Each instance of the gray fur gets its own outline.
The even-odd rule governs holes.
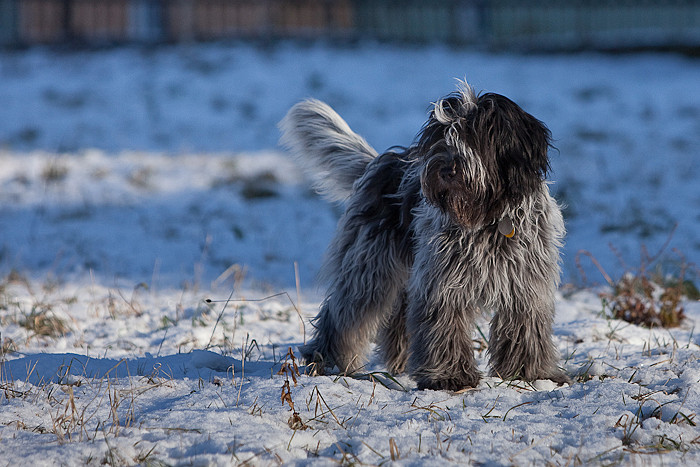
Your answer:
[[[365,363],[368,346],[386,317],[386,311],[392,308],[408,277],[409,265],[402,255],[393,231],[377,231],[375,222],[368,222],[363,213],[368,209],[366,192],[373,187],[367,182],[374,179],[378,164],[371,164],[356,185],[356,190],[348,200],[346,212],[339,221],[336,235],[329,247],[320,275],[330,283],[327,296],[315,321],[315,339],[301,349],[302,355],[309,361],[323,362],[326,367],[338,366],[338,371],[350,373],[357,370]],[[324,372],[319,364],[318,372]]]
[[[353,132],[344,120],[329,105],[314,99],[308,99],[293,106],[279,125],[282,132],[281,144],[286,147],[313,178],[314,188],[320,193],[332,201],[343,201],[351,195],[354,182],[362,176],[368,163],[377,156],[376,151],[361,137]]]
[[[327,254],[321,275],[329,283],[328,293],[314,322],[313,339],[300,349],[303,358],[320,372],[353,372],[363,367],[371,340],[377,338],[378,348],[391,372],[408,371],[421,388],[456,390],[477,385],[480,378],[472,348],[475,319],[482,310],[493,311],[489,343],[491,373],[502,378],[569,380],[557,366],[558,356],[552,338],[555,293],[559,279],[559,251],[564,233],[563,217],[545,182],[549,133],[545,126],[503,96],[489,94],[479,97],[465,84],[454,94],[437,102],[416,143],[403,151],[377,154],[327,106],[317,101],[305,101],[293,107],[282,122],[282,140],[317,180],[316,185],[331,199],[346,199],[346,209]],[[516,233],[511,239],[498,232],[498,222],[506,217],[512,220]]]

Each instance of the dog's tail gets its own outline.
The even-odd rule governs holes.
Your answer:
[[[348,198],[352,192],[355,181],[361,177],[369,163],[377,156],[377,152],[360,136],[353,132],[345,121],[328,105],[314,98],[300,102],[292,107],[279,125],[282,132],[280,143],[290,151],[313,181],[313,186],[321,194],[332,201],[342,201]]]

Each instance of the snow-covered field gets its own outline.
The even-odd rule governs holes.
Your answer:
[[[679,328],[651,330],[609,318],[595,289],[580,287],[604,280],[587,256],[581,258],[587,284],[575,264],[578,250],[587,249],[615,279],[667,246],[651,266],[676,275],[681,264],[696,285],[700,237],[700,60],[671,55],[495,55],[436,47],[402,48],[368,44],[343,48],[286,44],[267,47],[234,44],[67,53],[39,50],[0,54],[0,458],[6,464],[274,464],[395,463],[409,465],[451,462],[493,465],[700,464],[700,375],[699,302],[685,300],[686,319]],[[478,388],[461,394],[417,390],[408,376],[390,377],[375,359],[362,377],[313,377],[280,370],[289,350],[305,340],[322,293],[314,287],[314,277],[340,211],[311,193],[298,170],[277,147],[277,123],[291,104],[309,95],[329,101],[379,151],[395,144],[409,144],[424,120],[429,103],[454,89],[454,79],[465,77],[478,89],[504,93],[549,125],[555,138],[553,190],[566,205],[568,235],[564,258],[564,283],[558,300],[555,333],[564,366],[576,382],[560,388],[545,380],[531,384],[485,378]],[[486,372],[485,341],[474,336],[480,364]]]

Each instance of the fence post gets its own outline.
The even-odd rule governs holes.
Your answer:
[[[153,6],[155,25],[159,35],[159,41],[166,41],[170,40],[169,21],[168,0],[152,0]]]
[[[61,25],[62,29],[63,37],[64,41],[70,42],[74,39],[75,35],[72,26],[72,11],[73,9],[72,0],[63,0],[63,13]]]
[[[16,0],[0,0],[0,45],[12,45],[18,43],[18,6]]]
[[[128,18],[127,22],[128,32],[128,40],[136,42],[153,43],[163,40],[165,33],[163,25],[163,10],[164,8],[162,0],[126,0],[128,3]]]

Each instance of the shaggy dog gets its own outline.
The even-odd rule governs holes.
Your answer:
[[[492,375],[508,379],[568,381],[567,376],[557,367],[558,355],[552,340],[555,292],[559,281],[559,251],[564,233],[563,217],[545,182],[551,136],[546,126],[503,95],[489,93],[478,95],[464,82],[456,92],[434,103],[428,119],[411,147],[390,150],[380,155],[326,104],[308,99],[293,106],[280,124],[283,143],[314,179],[316,190],[333,200],[343,200],[346,206],[320,275],[329,282],[329,291],[314,322],[313,340],[299,349],[307,362],[315,364],[317,372],[354,372],[364,364],[370,342],[375,339],[388,368],[393,374],[408,371],[420,388],[457,390],[476,386],[480,378],[471,342],[479,310],[493,311],[488,350]]]

